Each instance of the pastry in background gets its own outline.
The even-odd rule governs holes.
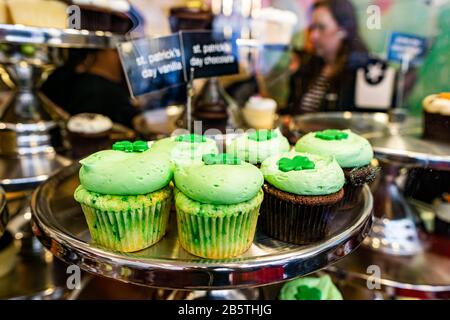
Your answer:
[[[320,277],[304,277],[291,281],[287,282],[282,288],[279,295],[279,300],[343,300],[342,294],[334,284],[331,279],[329,275],[325,275]]]
[[[79,159],[100,150],[107,149],[110,147],[111,143],[110,135],[113,127],[113,122],[107,117],[99,114],[89,113],[83,113],[72,116],[68,121],[67,126],[68,138],[72,148],[72,155],[74,159]]]
[[[12,24],[19,24],[33,27],[54,28],[67,29],[67,5],[61,1],[49,0],[7,0],[7,4],[8,6]]]
[[[342,169],[333,157],[306,153],[289,152],[267,158],[262,164],[260,169],[266,182],[263,187],[264,193],[264,201],[261,208],[260,222],[263,232],[276,239],[295,244],[307,244],[325,239],[332,215],[344,197],[344,188],[345,178]]]
[[[274,123],[276,119],[276,113],[277,105],[275,100],[269,98],[265,98],[258,96],[252,96],[248,101],[242,111],[243,116],[248,126],[257,129],[273,129]]]
[[[170,182],[173,176],[172,166],[169,157],[164,153],[148,150],[148,142],[136,141],[132,143],[128,141],[114,143],[113,150],[105,150],[95,153],[80,161],[82,166],[79,173],[81,185],[75,190],[74,197],[76,201],[80,203],[86,219],[93,242],[104,247],[122,252],[132,252],[141,250],[155,244],[165,235],[173,196]]]
[[[444,93],[431,95],[425,98],[423,102],[424,114],[424,138],[427,139],[437,140],[445,142],[450,142],[450,92],[448,93]]]
[[[177,166],[174,173],[175,189],[175,205],[177,213],[177,218],[179,242],[185,250],[194,255],[211,259],[221,259],[239,256],[249,249],[253,241],[261,203],[263,199],[263,192],[261,188],[263,181],[263,177],[261,173],[256,167],[237,158],[226,154],[212,155],[204,155],[202,161],[193,162],[185,166]]]

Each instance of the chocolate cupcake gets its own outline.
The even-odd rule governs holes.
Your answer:
[[[450,93],[442,93],[438,95],[431,95],[425,98],[423,102],[424,112],[424,138],[434,140],[446,142],[450,142]]]
[[[371,161],[374,155],[373,150],[369,142],[364,138],[356,134],[349,130],[342,130],[329,129],[324,131],[312,132],[299,139],[294,149],[299,152],[308,152],[314,154],[334,157],[343,170],[346,178],[345,191],[345,198],[342,205],[352,206],[357,202],[362,191],[364,184],[372,182],[380,169],[371,165]]]
[[[263,162],[261,167],[266,183],[263,187],[264,193],[264,201],[261,208],[261,215],[260,219],[263,232],[276,239],[297,244],[306,244],[321,240],[326,236],[326,232],[329,225],[332,214],[344,197],[343,187],[345,182],[344,173],[334,158],[330,156],[322,156],[305,153],[290,152],[270,157]]]

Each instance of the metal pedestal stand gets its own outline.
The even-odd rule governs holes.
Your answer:
[[[121,253],[108,250],[90,243],[90,237],[84,216],[79,205],[73,198],[73,193],[79,182],[77,173],[79,169],[79,165],[72,165],[58,173],[40,186],[33,195],[32,203],[33,221],[33,231],[41,241],[53,254],[69,264],[74,264],[91,273],[125,282],[153,287],[189,290],[218,290],[241,289],[277,283],[317,271],[339,260],[355,250],[363,240],[371,226],[372,216],[372,198],[369,188],[365,188],[359,203],[354,208],[336,212],[330,222],[327,236],[323,241],[305,246],[298,246],[274,240],[258,232],[250,249],[240,257],[221,260],[202,259],[191,255],[182,249],[178,242],[174,218],[165,237],[154,246],[135,253]],[[217,293],[211,292],[213,296],[218,297]],[[222,293],[222,298],[229,295]]]

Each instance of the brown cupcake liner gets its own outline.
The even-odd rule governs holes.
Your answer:
[[[298,203],[283,199],[271,192],[266,188],[264,188],[265,193],[263,203],[261,208],[260,221],[261,230],[266,234],[271,237],[282,241],[300,245],[307,244],[323,240],[326,236],[334,210],[337,209],[343,195],[339,192],[341,196],[338,201],[333,204],[325,202],[323,204],[317,203],[316,205],[303,201],[309,204]]]

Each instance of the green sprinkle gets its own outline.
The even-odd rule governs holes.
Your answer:
[[[181,135],[176,137],[175,141],[178,142],[184,142],[197,143],[206,142],[206,137],[202,135],[194,134],[184,134],[186,135]]]
[[[327,130],[316,132],[315,137],[324,140],[330,140],[328,141],[335,140],[343,140],[348,138],[348,133],[345,132],[340,130],[334,129],[327,129]]]
[[[113,144],[112,149],[117,151],[132,152],[143,152],[149,149],[147,142],[138,140],[138,141],[133,142],[133,143],[129,141],[120,141]]]
[[[236,157],[226,154],[206,154],[202,156],[202,158],[203,162],[207,165],[215,165],[219,164],[232,165],[238,165],[242,164],[240,158]]]
[[[294,297],[298,300],[321,300],[322,294],[320,290],[316,288],[303,285],[297,288],[297,292]]]
[[[261,141],[265,141],[270,140],[276,137],[277,137],[277,132],[273,130],[255,130],[257,131],[250,132],[248,135],[248,139],[260,142]]]
[[[297,171],[313,169],[315,168],[315,163],[307,157],[303,156],[296,156],[292,159],[286,158],[281,158],[278,162],[278,167],[280,171],[284,172]]]
[[[133,143],[133,151],[136,152],[143,152],[149,149],[148,144],[148,143],[144,141],[138,140]]]

